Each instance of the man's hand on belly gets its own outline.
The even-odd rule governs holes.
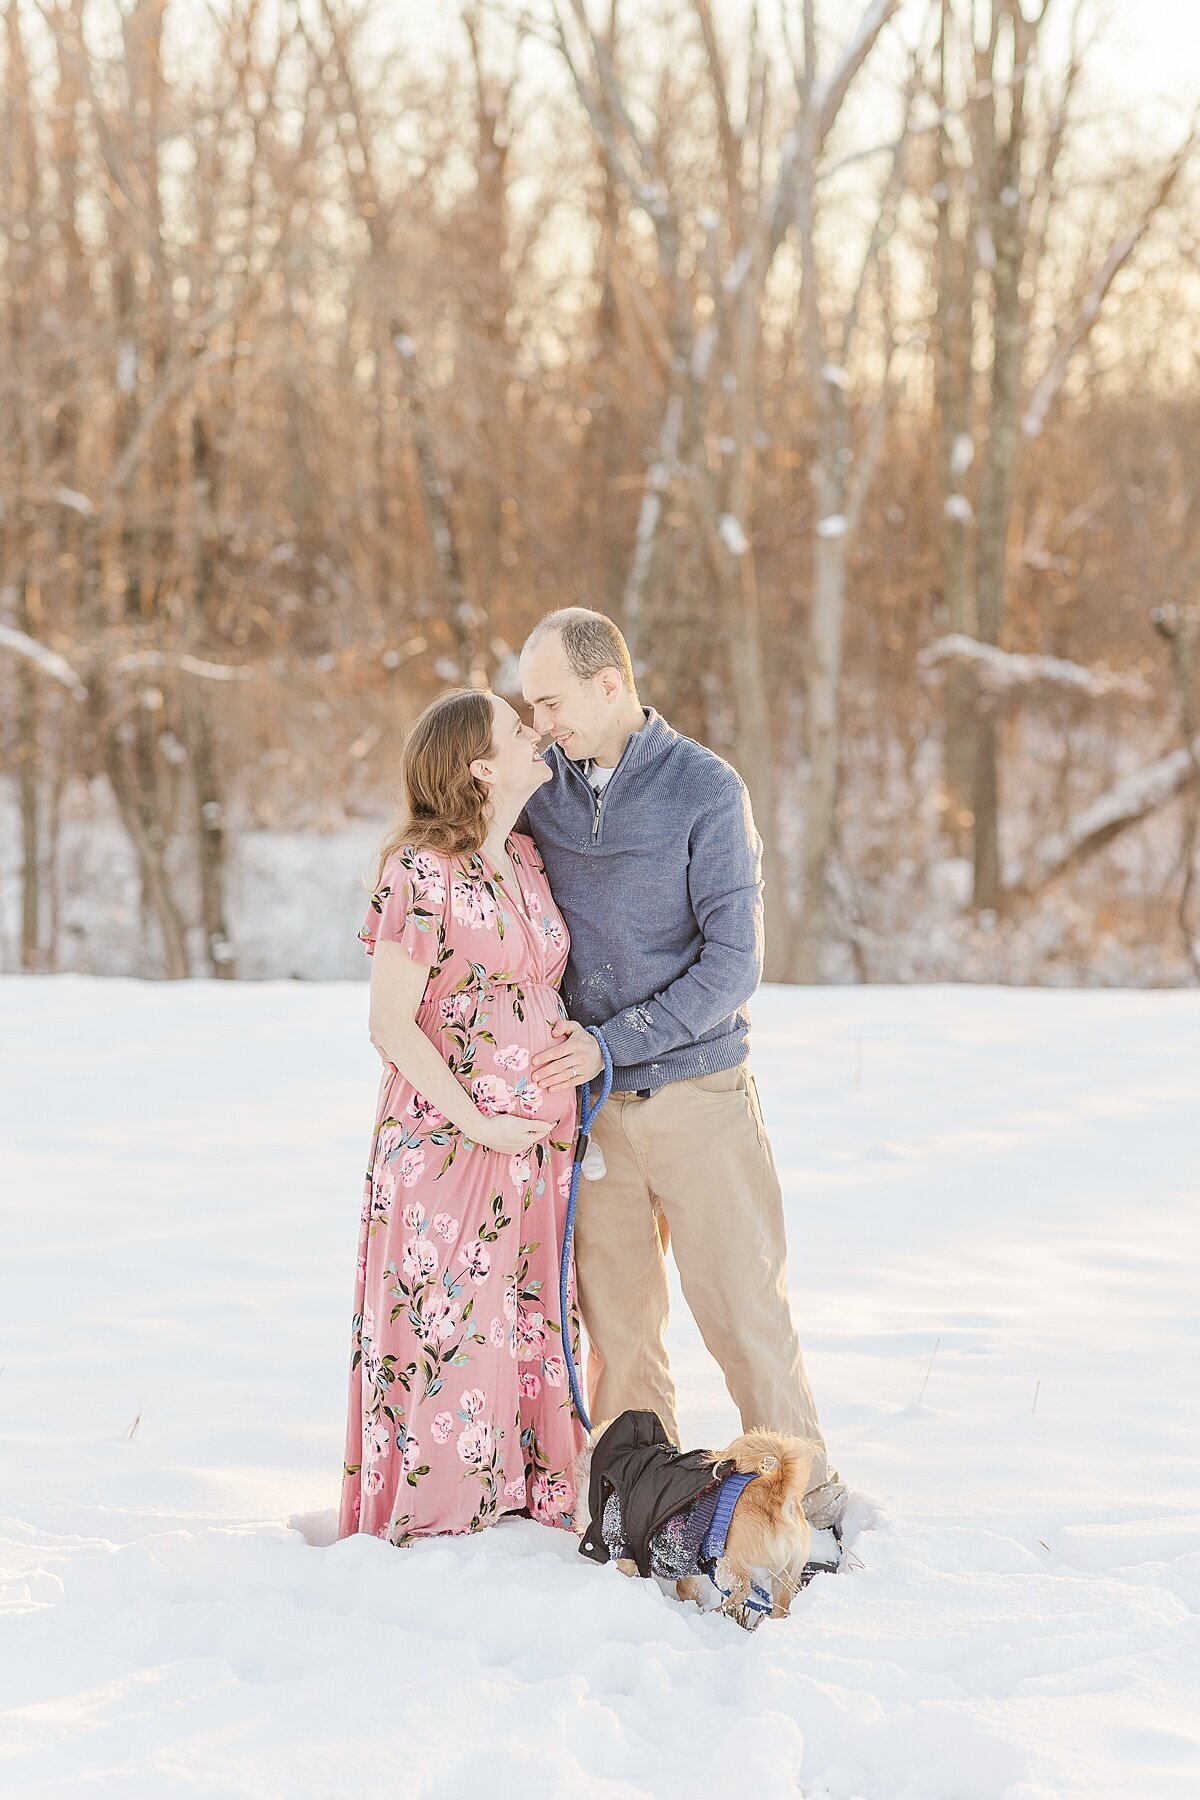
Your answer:
[[[603,1056],[597,1039],[582,1025],[576,1021],[559,1019],[553,1024],[552,1035],[556,1041],[554,1045],[535,1054],[531,1060],[531,1072],[542,1087],[553,1090],[582,1084],[595,1078],[603,1069]]]

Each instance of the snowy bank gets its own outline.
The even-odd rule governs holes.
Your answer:
[[[339,1481],[355,1233],[376,1079],[361,983],[148,984],[69,977],[0,980],[0,1187],[5,1251],[0,1281],[0,1789],[12,1796],[306,1796],[673,1797],[737,1786],[771,1800],[1042,1800],[1069,1795],[1190,1800],[1200,1789],[1200,1482],[1197,1467],[1200,1110],[1196,1103],[1200,994],[935,988],[764,989],[755,1004],[754,1065],[789,1204],[792,1297],[834,1460],[856,1493],[849,1526],[860,1569],[813,1581],[787,1619],[748,1635],[579,1558],[568,1541],[527,1521],[399,1552],[368,1538],[329,1543]],[[736,1427],[719,1377],[680,1305],[671,1335],[688,1441],[718,1442]]]

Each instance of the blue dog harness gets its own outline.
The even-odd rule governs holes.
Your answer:
[[[757,1472],[743,1473],[735,1471],[724,1478],[719,1489],[714,1510],[699,1549],[698,1566],[726,1600],[730,1597],[732,1590],[722,1587],[715,1570],[725,1552],[728,1533],[737,1502],[745,1488],[759,1476]],[[749,1611],[759,1614],[770,1614],[773,1604],[770,1594],[759,1583],[751,1582],[750,1592],[743,1602]]]

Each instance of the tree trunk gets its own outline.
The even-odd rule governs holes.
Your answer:
[[[807,984],[820,981],[822,953],[828,931],[828,878],[836,831],[846,551],[844,539],[845,463],[842,452],[850,450],[840,387],[826,377],[828,359],[821,310],[823,283],[816,245],[815,150],[807,107],[805,117],[806,144],[798,161],[797,217],[801,262],[802,334],[814,415],[810,478],[817,514],[812,556],[812,588],[805,712],[808,776],[795,978]],[[810,96],[815,80],[811,11],[806,7],[806,71]]]
[[[41,863],[42,836],[41,775],[42,737],[37,670],[23,661],[16,669],[18,741],[17,763],[21,822],[21,968],[31,973],[42,968]],[[21,629],[31,630],[26,608]]]
[[[998,644],[1004,619],[1007,551],[1018,440],[1024,323],[1019,288],[1021,249],[1020,193],[1025,59],[1030,49],[1030,34],[1015,10],[1006,13],[1012,28],[1012,59],[1017,71],[1011,83],[1011,111],[1007,134],[991,165],[987,219],[994,256],[992,277],[993,351],[990,378],[989,429],[980,483],[976,543],[976,634],[983,643]],[[995,714],[981,713],[976,721],[973,799],[974,904],[980,909],[996,908],[1000,900],[999,795]],[[997,67],[993,51],[991,73]],[[996,104],[990,94],[985,105]]]
[[[110,693],[99,668],[94,668],[89,678],[88,709],[104,759],[104,768],[124,826],[133,847],[141,885],[143,912],[156,923],[161,937],[165,975],[171,979],[183,979],[190,974],[183,917],[173,895],[166,867],[166,838],[153,790],[147,795],[143,762],[145,748],[136,731],[124,732],[115,723]]]
[[[775,981],[786,979],[791,949],[791,916],[783,866],[778,847],[776,786],[773,743],[769,726],[769,692],[757,595],[748,596],[739,570],[728,571],[722,585],[722,609],[729,622],[730,673],[737,724],[736,763],[749,791],[756,824],[763,843],[762,871],[764,887],[765,979]]]
[[[225,912],[225,887],[227,844],[225,807],[217,770],[212,731],[202,682],[190,682],[185,702],[192,782],[196,806],[197,843],[202,925],[211,972],[218,979],[235,979],[238,973]]]
[[[13,447],[16,481],[36,482],[42,477],[39,415],[33,400],[38,348],[34,340],[37,324],[35,263],[41,231],[42,209],[38,148],[31,115],[30,80],[18,7],[7,10],[5,51],[9,96],[4,118],[4,211],[14,228],[7,241],[6,261],[9,289],[9,346],[3,427]],[[21,831],[21,967],[32,972],[41,966],[42,733],[38,670],[23,660],[16,669],[18,741],[17,762]],[[5,504],[1,510],[3,536],[0,545],[16,597],[15,624],[21,630],[40,639],[39,533],[26,508]]]
[[[845,600],[845,551],[843,539],[816,537],[812,564],[814,581],[810,626],[806,716],[809,785],[803,853],[803,882],[795,975],[800,982],[813,983],[821,980],[821,953],[828,934],[828,876],[836,839],[840,729],[840,706]]]
[[[971,510],[966,495],[966,479],[973,456],[973,294],[975,274],[974,238],[969,225],[960,238],[954,229],[954,190],[946,124],[943,119],[936,134],[934,195],[937,220],[934,341],[937,398],[940,432],[940,516],[936,525],[941,554],[944,631],[963,634],[974,629],[969,607]],[[947,674],[944,717],[945,828],[956,850],[962,850],[968,841],[974,780],[974,718],[970,685],[962,670],[953,668]],[[947,107],[947,34],[953,23],[950,0],[943,0],[938,51],[938,84],[935,96],[941,109]],[[957,195],[969,218],[972,210],[961,193]]]

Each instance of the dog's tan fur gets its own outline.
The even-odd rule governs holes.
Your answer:
[[[738,1499],[728,1531],[725,1555],[717,1571],[729,1592],[718,1610],[744,1624],[752,1623],[745,1606],[754,1580],[772,1591],[772,1618],[784,1618],[799,1587],[801,1574],[809,1554],[811,1532],[803,1508],[814,1452],[809,1441],[763,1428],[755,1428],[734,1439],[724,1450],[711,1453],[713,1464],[731,1461],[740,1473],[758,1473]],[[575,1528],[586,1531],[591,1452],[610,1420],[595,1426],[590,1442],[576,1462],[576,1489],[581,1502]],[[702,1605],[711,1588],[704,1577],[686,1577],[675,1584],[678,1597]],[[616,1564],[624,1573],[637,1575],[637,1566],[631,1559],[620,1559]]]

